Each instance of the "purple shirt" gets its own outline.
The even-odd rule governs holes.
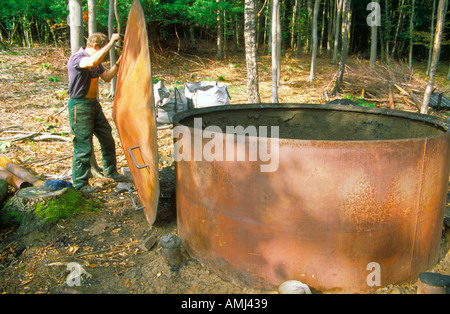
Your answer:
[[[80,68],[80,60],[85,57],[89,57],[84,48],[80,48],[77,52],[70,57],[67,66],[68,67],[69,85],[68,93],[71,98],[78,99],[86,97],[89,90],[91,84],[91,80],[95,79],[94,80],[96,84],[98,77],[106,70],[101,63],[95,67],[87,68]]]

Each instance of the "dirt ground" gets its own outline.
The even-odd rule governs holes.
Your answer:
[[[101,186],[101,190],[91,196],[104,204],[96,213],[83,214],[21,235],[11,228],[0,230],[0,293],[18,294],[23,293],[58,293],[183,294],[219,294],[278,293],[274,291],[263,291],[250,287],[237,286],[225,281],[202,265],[200,261],[182,251],[183,261],[180,266],[169,266],[163,259],[159,239],[166,234],[177,234],[172,136],[170,128],[158,130],[159,157],[161,193],[156,223],[152,226],[148,224],[142,211],[135,210],[127,193],[116,191],[117,184],[96,177],[91,183]],[[10,140],[15,136],[39,133],[67,137],[69,133],[68,113],[65,107],[68,99],[66,65],[69,54],[68,49],[36,48],[30,49],[14,49],[0,53],[0,153],[42,178],[59,179],[70,179],[73,145],[67,140]],[[215,61],[213,53],[196,56],[187,54],[182,57],[178,55],[161,55],[153,59],[153,76],[157,79],[164,79],[167,87],[180,86],[189,81],[220,80],[228,84],[232,104],[246,103],[246,84],[245,61],[243,54],[232,55],[225,61]],[[309,59],[305,57],[298,60],[286,56],[283,62],[279,102],[322,103],[326,102],[325,89],[331,89],[337,66],[325,57],[319,59],[318,81],[309,82]],[[370,98],[378,107],[389,107],[389,102],[382,75],[386,70],[382,64],[375,76],[366,66],[366,62],[355,56],[349,63],[346,82],[341,96],[354,99],[360,95]],[[112,118],[113,101],[108,99],[109,85],[101,82],[100,89],[103,109],[112,126],[117,145],[118,168],[126,167],[127,163]],[[260,86],[262,102],[271,102],[271,82],[270,57],[260,57]],[[449,229],[443,232],[439,262],[431,271],[450,275]],[[385,286],[373,292],[383,294],[417,294],[417,282]],[[401,69],[393,67],[387,74],[410,86],[421,86],[419,93],[425,88],[421,76],[403,75]],[[67,284],[72,272],[67,268],[70,262],[77,262],[85,270],[79,286]],[[395,93],[396,109],[417,111],[411,100],[401,93]],[[156,243],[148,249],[142,246],[150,238]],[[17,191],[10,186],[9,197]],[[95,140],[94,144],[98,153],[100,147]],[[432,113],[444,117],[446,113]],[[443,82],[442,89],[449,88]]]

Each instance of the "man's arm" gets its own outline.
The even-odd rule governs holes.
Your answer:
[[[79,64],[80,68],[88,68],[97,66],[104,58],[109,51],[114,45],[114,42],[119,40],[121,35],[117,34],[113,34],[109,43],[102,48],[97,51],[89,57],[86,57],[81,59]]]
[[[115,65],[112,66],[111,69],[105,71],[99,76],[106,82],[110,82],[117,73],[118,73],[121,56],[120,56]]]

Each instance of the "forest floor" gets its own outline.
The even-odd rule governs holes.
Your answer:
[[[0,293],[130,293],[197,294],[272,293],[277,291],[264,291],[251,287],[242,287],[223,280],[183,251],[184,262],[178,267],[171,267],[163,260],[159,239],[166,234],[177,234],[172,134],[170,128],[158,130],[158,141],[161,194],[156,223],[151,227],[147,222],[142,211],[135,210],[128,195],[116,191],[117,184],[94,178],[91,183],[102,186],[101,190],[91,196],[104,204],[96,213],[84,214],[20,235],[12,228],[0,229]],[[0,153],[42,178],[70,179],[73,148],[70,141],[59,140],[45,141],[9,141],[12,137],[39,132],[67,137],[69,133],[68,113],[65,107],[68,99],[66,65],[69,55],[69,49],[43,47],[29,49],[15,48],[0,54]],[[380,62],[373,70],[369,68],[367,60],[353,55],[348,64],[340,97],[357,100],[365,106],[389,107],[388,88],[395,82],[399,88],[393,88],[396,109],[417,112],[417,108],[409,96],[400,91],[410,87],[421,100],[426,85],[422,64],[416,64],[417,72],[412,74],[403,64],[386,65]],[[245,54],[230,54],[225,61],[217,61],[212,53],[198,51],[183,54],[165,53],[152,57],[153,79],[164,79],[167,87],[182,87],[187,81],[218,80],[227,82],[232,104],[247,103]],[[318,80],[309,82],[309,57],[296,58],[283,57],[279,101],[285,103],[311,103],[322,104],[326,102],[325,89],[331,91],[338,66],[325,56],[318,59]],[[103,109],[112,126],[117,145],[118,168],[128,167],[112,117],[113,100],[108,99],[109,85],[101,82],[100,89]],[[269,55],[259,58],[260,90],[262,102],[271,103],[271,61]],[[439,262],[431,271],[450,274],[449,229],[443,232]],[[67,268],[68,262],[78,262],[89,275],[83,275],[80,286],[68,285],[66,281],[70,273]],[[417,293],[417,282],[386,285],[373,293]],[[449,90],[450,85],[444,78],[448,67],[442,65],[436,83],[441,91]],[[157,242],[148,251],[141,246],[150,236]],[[446,112],[430,112],[445,118]],[[11,187],[8,194],[11,198],[16,191]],[[96,152],[100,145],[95,141]]]

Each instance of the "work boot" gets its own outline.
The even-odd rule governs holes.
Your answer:
[[[87,194],[88,194],[96,192],[99,188],[95,186],[91,186],[87,184],[83,186],[78,190],[82,193]]]
[[[114,180],[116,182],[120,182],[127,181],[126,177],[123,175],[117,172],[115,172],[110,175],[106,175],[106,178]]]

